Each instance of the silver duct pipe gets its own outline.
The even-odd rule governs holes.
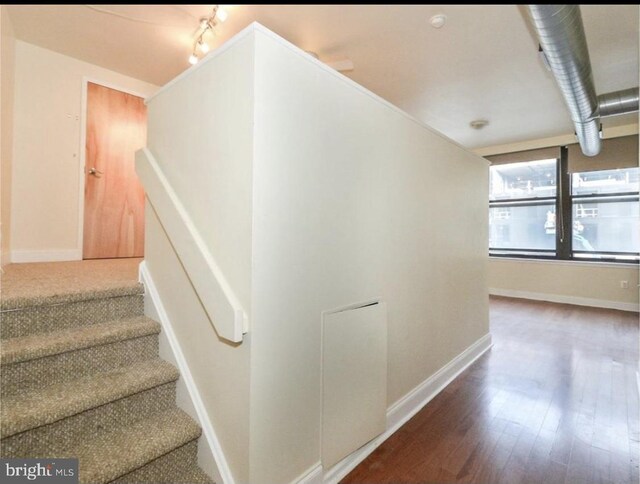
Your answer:
[[[569,110],[582,151],[587,156],[595,156],[599,154],[601,147],[598,118],[598,101],[593,80],[588,50],[579,5],[528,5],[529,14],[543,50]]]
[[[639,110],[639,88],[632,88],[624,90],[603,94],[598,97],[598,113],[600,117],[604,117],[613,116],[635,112]]]

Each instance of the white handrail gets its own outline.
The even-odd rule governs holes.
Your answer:
[[[241,342],[248,329],[248,319],[246,314],[187,211],[168,181],[154,157],[146,147],[136,152],[136,171],[145,189],[147,196],[185,269],[212,324],[220,337],[233,342]]]

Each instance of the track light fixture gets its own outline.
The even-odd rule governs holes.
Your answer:
[[[193,45],[192,52],[188,59],[190,64],[195,65],[199,60],[198,52],[203,56],[209,52],[210,47],[205,38],[205,35],[209,32],[215,36],[215,27],[226,20],[228,16],[227,12],[219,5],[214,5],[214,6],[210,15],[200,19],[200,27],[197,32]]]
[[[198,48],[203,55],[205,55],[209,52],[210,48],[208,44],[204,40],[200,39],[197,44]]]

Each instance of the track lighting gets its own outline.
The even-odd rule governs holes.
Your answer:
[[[217,21],[218,19],[220,23],[224,23],[226,20],[228,16],[228,14],[226,10],[219,6],[218,5],[217,17]]]
[[[200,51],[203,55],[208,53],[210,49],[209,45],[202,39],[200,39],[197,44]]]
[[[204,56],[209,52],[210,48],[209,44],[205,40],[205,35],[209,32],[215,35],[215,28],[219,23],[223,23],[228,18],[228,13],[218,5],[215,5],[210,15],[200,19],[200,27],[194,41],[192,53],[189,58],[189,63],[194,65],[199,61],[198,52],[199,52]]]

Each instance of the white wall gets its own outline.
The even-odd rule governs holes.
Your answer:
[[[496,258],[489,258],[488,267],[488,284],[492,294],[520,297],[637,311],[639,302],[638,285],[638,266],[576,262],[554,261],[538,261]],[[563,136],[490,147],[474,150],[478,154],[485,156],[575,143],[575,135],[568,134]],[[638,124],[610,128],[604,131],[605,139],[638,134]],[[628,281],[628,288],[620,288],[620,281]]]
[[[148,103],[148,130],[147,145],[196,226],[215,260],[247,314],[251,319],[252,221],[252,200],[254,43],[250,36],[239,38],[230,50],[218,51],[153,97]],[[230,468],[237,482],[249,482],[249,362],[253,334],[248,334],[240,345],[230,344],[218,338],[184,270],[152,211],[148,209],[145,254],[148,267],[175,328],[175,332],[214,426]]]
[[[246,38],[234,45],[233,51],[224,52],[211,59],[207,68],[189,70],[181,81],[160,92],[148,104],[148,146],[209,247],[216,261],[247,313],[251,318],[251,223],[253,130],[253,41]]]
[[[0,107],[1,111],[0,128],[0,155],[1,159],[0,172],[0,265],[3,265],[9,261],[10,255],[11,200],[12,159],[13,139],[13,121],[15,62],[15,39],[13,29],[6,6],[2,5],[0,9],[1,24],[0,29],[1,36],[0,45]]]
[[[288,482],[320,460],[321,394],[321,312],[380,297],[388,306],[388,406],[392,405],[488,332],[488,302],[486,284],[488,164],[332,70],[323,66],[281,39],[260,29],[256,37],[256,97],[253,221],[253,261],[251,383],[251,482]]]
[[[80,187],[83,168],[80,162],[81,144],[81,102],[84,77],[145,95],[155,92],[158,87],[106,69],[17,40],[16,45],[13,166],[11,220],[11,244],[12,258],[16,260],[80,259],[83,240],[79,240]]]
[[[146,221],[145,260],[149,272],[152,276],[177,340],[181,348],[210,420],[221,444],[225,459],[237,483],[248,483],[249,441],[249,362],[251,345],[249,334],[241,345],[231,345],[218,338],[197,295],[194,290],[185,271],[151,205],[147,203],[145,214]]]
[[[396,403],[489,332],[486,282],[488,165],[485,161],[458,146],[261,27],[251,26],[149,100],[148,146],[249,316],[249,331],[241,345],[229,345],[215,337],[189,279],[152,211],[148,210],[146,256],[148,268],[157,285],[195,380],[207,396],[205,402],[237,482],[290,483],[320,461],[321,395],[321,312],[380,297],[388,306],[388,406]]]
[[[599,307],[605,307],[638,312],[638,267],[633,265],[622,265],[581,262],[524,260],[493,258],[488,263],[489,289],[491,294],[544,300]],[[627,281],[627,288],[621,288],[621,281]]]

